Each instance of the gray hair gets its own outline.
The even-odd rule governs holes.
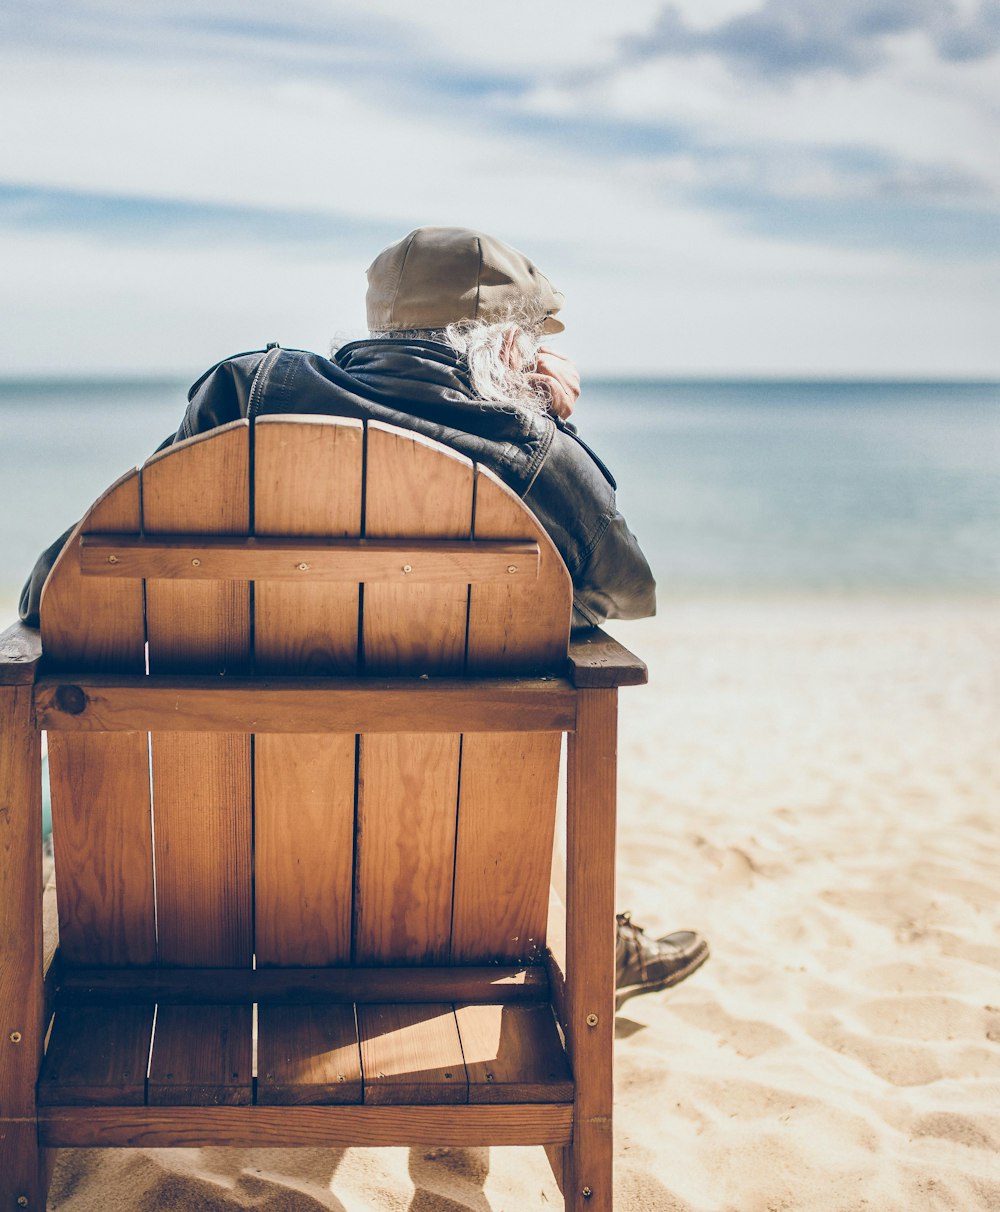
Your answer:
[[[496,321],[463,320],[440,329],[374,331],[369,335],[375,339],[429,340],[448,345],[467,365],[473,390],[480,399],[496,408],[545,414],[550,402],[548,395],[531,376],[543,338],[539,323],[513,318]],[[511,366],[504,356],[504,348],[511,342],[517,356],[514,360],[517,367]]]

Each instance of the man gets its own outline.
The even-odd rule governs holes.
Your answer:
[[[467,229],[424,226],[380,253],[368,270],[367,314],[370,338],[343,346],[330,358],[277,346],[229,358],[210,369],[190,390],[188,407],[178,430],[163,446],[239,418],[286,413],[313,413],[382,420],[433,438],[488,466],[525,500],[552,538],[570,570],[574,588],[573,627],[593,627],[608,618],[640,618],[655,613],[655,585],[646,560],[615,504],[615,480],[568,421],[580,391],[574,363],[543,345],[545,336],[564,329],[556,317],[564,298],[525,256],[498,240]],[[687,930],[653,941],[625,914],[618,916],[617,975],[619,999],[677,984],[708,957],[707,943]],[[69,531],[41,557],[21,597],[21,618],[36,626],[42,584]]]

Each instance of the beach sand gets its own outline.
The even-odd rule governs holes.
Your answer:
[[[1000,856],[995,825],[1000,779],[1000,600],[854,600],[667,602],[657,620],[615,629],[650,664],[651,686],[621,693],[619,903],[656,932],[691,926],[710,937],[714,957],[692,978],[672,991],[631,999],[618,1013],[616,1054],[616,1208],[621,1212],[965,1212],[1000,1208]],[[287,1212],[309,1209],[510,1212],[561,1206],[541,1149],[239,1150],[63,1151],[55,1169],[48,1207],[68,1212],[253,1208]]]

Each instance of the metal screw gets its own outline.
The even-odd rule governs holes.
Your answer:
[[[589,1027],[595,1027],[599,1021],[598,1015],[595,1013],[589,1013],[586,1018],[586,1022]]]
[[[29,1202],[28,1197],[24,1195],[18,1196],[16,1201],[18,1206],[22,1208],[26,1208],[29,1206]]]
[[[512,565],[508,565],[507,570],[509,574],[517,573],[517,566],[513,564]]]
[[[13,1044],[17,1044],[21,1042],[22,1038],[21,1032],[15,1030],[9,1036],[10,1040]]]
[[[201,560],[198,558],[192,558],[191,562],[192,566],[197,567],[201,566]]]
[[[298,570],[303,571],[309,570],[310,565],[306,562],[298,563]]]
[[[118,564],[118,557],[114,555],[110,555],[108,558],[108,562],[111,564]]]
[[[402,567],[402,571],[404,574],[408,574],[412,572],[412,566],[409,564],[404,564]]]
[[[592,1189],[588,1186],[584,1186],[582,1189],[582,1196],[587,1199],[591,1198],[592,1194],[593,1194]]]

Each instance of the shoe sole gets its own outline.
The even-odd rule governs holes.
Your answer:
[[[678,984],[691,975],[706,962],[710,955],[710,948],[706,943],[703,949],[690,958],[687,964],[661,980],[656,982],[624,987],[616,991],[615,1007],[616,1011],[628,1000],[635,996],[664,990]]]

